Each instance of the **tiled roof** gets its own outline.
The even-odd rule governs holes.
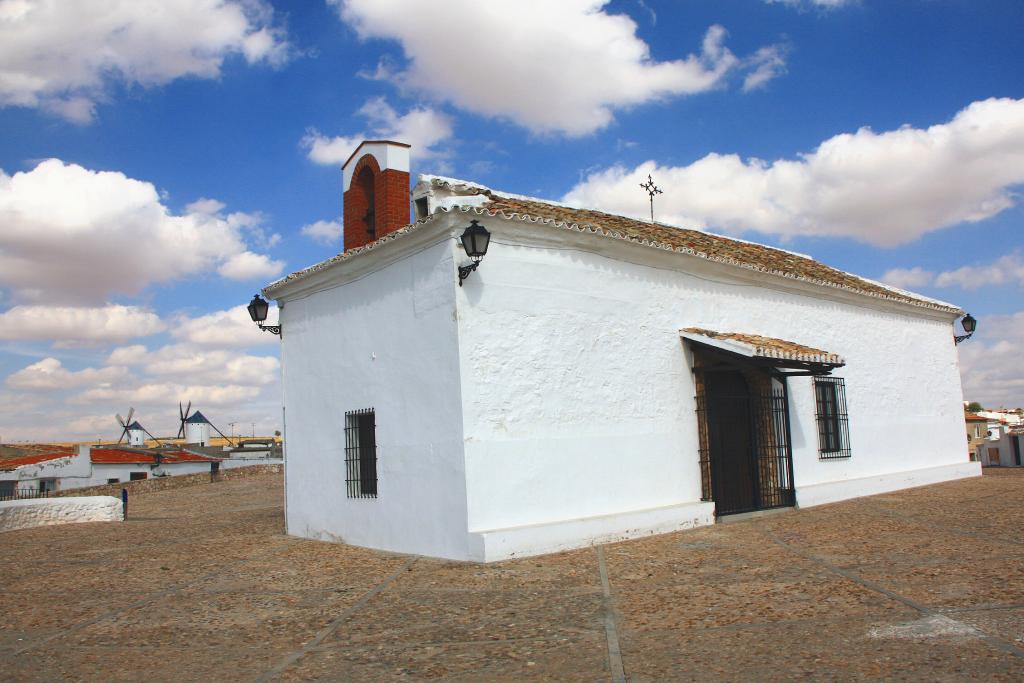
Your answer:
[[[90,450],[90,454],[93,464],[157,464],[156,456],[159,455],[162,462],[166,464],[171,464],[179,462],[216,462],[220,459],[195,454],[180,450],[162,450],[119,448],[106,447],[101,449],[95,447]]]
[[[273,298],[273,290],[289,282],[302,279],[342,261],[354,258],[401,238],[435,220],[439,213],[456,210],[492,216],[620,239],[653,248],[671,251],[781,277],[853,292],[869,297],[900,302],[951,313],[963,313],[956,306],[872,281],[828,266],[809,257],[780,249],[697,230],[650,222],[589,209],[575,208],[552,202],[500,192],[467,181],[431,176],[423,176],[434,186],[451,188],[459,194],[425,218],[396,230],[366,245],[346,251],[317,264],[291,274],[267,286],[263,292]]]
[[[882,285],[828,266],[806,256],[767,246],[692,229],[682,228],[624,217],[593,210],[573,208],[538,200],[505,196],[491,191],[491,202],[486,205],[486,210],[506,216],[549,221],[569,227],[596,229],[627,240],[779,276],[852,291],[870,296],[954,312],[960,310],[947,304]]]
[[[27,444],[18,446],[8,445],[0,446],[0,471],[8,471],[24,465],[30,465],[57,459],[73,456],[77,450],[70,446],[59,446],[39,444]]]
[[[724,340],[738,344],[745,349],[749,351],[749,355],[767,358],[791,360],[809,363],[821,363],[833,365],[844,365],[845,361],[839,355],[811,347],[780,339],[741,333],[724,333],[698,328],[686,328],[680,331],[690,338],[713,340]]]
[[[988,422],[990,419],[973,413],[967,413],[965,417],[966,421],[983,422]]]

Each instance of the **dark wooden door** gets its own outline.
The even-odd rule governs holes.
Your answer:
[[[751,397],[747,382],[740,372],[718,372],[705,375],[709,447],[711,464],[713,493],[718,516],[758,509],[759,494],[754,435],[752,431],[753,421]]]

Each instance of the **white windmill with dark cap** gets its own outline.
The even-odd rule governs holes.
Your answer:
[[[187,444],[196,444],[204,447],[210,445],[211,431],[215,432],[233,446],[234,442],[215,426],[198,410],[190,414],[191,402],[189,402],[188,407],[183,410],[179,402],[180,427],[177,438],[183,438]]]
[[[127,419],[123,418],[118,414],[114,415],[122,428],[122,431],[118,441],[119,444],[126,439],[129,446],[136,447],[145,447],[146,437],[159,441],[154,437],[137,421],[132,421],[135,409],[130,406]]]

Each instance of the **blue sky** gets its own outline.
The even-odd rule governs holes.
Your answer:
[[[560,3],[370,0],[289,3],[260,0],[167,0],[156,14],[130,1],[0,0],[0,368],[0,440],[116,437],[113,413],[134,405],[142,422],[158,433],[173,430],[178,400],[192,400],[222,429],[270,431],[279,424],[276,341],[253,330],[240,308],[265,282],[339,252],[340,164],[362,136],[400,138],[412,144],[413,171],[463,177],[504,190],[642,216],[647,200],[635,181],[651,172],[665,192],[656,205],[659,220],[745,237],[809,254],[831,265],[959,304],[979,318],[979,334],[960,348],[966,396],[993,405],[1024,406],[1024,245],[1020,196],[1024,179],[1024,5],[1016,0],[789,0],[566,0]]]

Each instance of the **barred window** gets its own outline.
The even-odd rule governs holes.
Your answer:
[[[820,376],[814,378],[817,421],[819,436],[819,451],[820,459],[837,459],[851,457],[849,439],[848,420],[844,378]]]
[[[346,422],[345,430],[346,442],[345,452],[346,470],[346,486],[347,496],[351,498],[375,498],[377,494],[377,465],[374,408],[346,412],[345,416]]]

